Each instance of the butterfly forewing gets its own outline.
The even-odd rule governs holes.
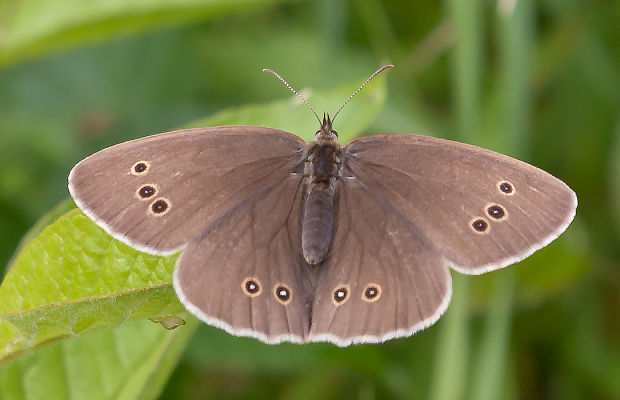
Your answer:
[[[328,341],[344,346],[354,343],[378,342],[396,337],[407,336],[434,323],[445,310],[449,302],[451,291],[451,279],[447,262],[413,224],[406,220],[387,202],[356,178],[346,178],[340,182],[337,203],[337,225],[331,249],[318,274],[312,317],[310,341]]]
[[[414,225],[459,272],[478,274],[505,266],[521,259],[547,244],[565,230],[574,216],[577,203],[575,194],[566,184],[540,169],[509,157],[473,146],[431,137],[412,135],[376,135],[355,140],[345,147],[344,175],[356,176],[375,195],[392,205],[402,217]]]
[[[304,141],[296,136],[276,129],[237,126],[182,130],[139,139],[107,148],[83,160],[74,167],[69,178],[69,189],[78,206],[114,237],[141,250],[157,254],[168,254],[181,248],[188,240],[202,232],[212,223],[243,202],[279,183],[294,169],[303,163]]]
[[[277,185],[239,206],[187,245],[177,264],[174,276],[174,287],[182,302],[192,313],[207,323],[220,327],[235,335],[252,336],[269,343],[285,341],[301,342],[306,340],[310,323],[312,290],[310,266],[304,262],[301,250],[300,235],[301,198],[302,194],[301,175],[292,174]]]

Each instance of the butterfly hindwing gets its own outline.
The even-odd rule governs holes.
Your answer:
[[[263,189],[277,184],[303,162],[305,142],[296,136],[276,129],[237,126],[181,130],[152,136],[119,144],[103,150],[83,160],[74,167],[69,176],[69,189],[77,205],[89,216],[114,237],[140,250],[156,254],[169,254],[178,250],[190,239],[203,231],[212,223],[244,201],[253,197]]]
[[[302,342],[306,340],[310,322],[310,301],[312,294],[310,266],[304,261],[299,240],[302,190],[301,175],[291,174],[279,184],[261,193],[250,201],[246,201],[189,243],[178,260],[174,275],[174,287],[184,306],[203,321],[236,335],[256,337],[265,342],[274,343],[283,341]]]
[[[417,228],[405,219],[388,203],[375,194],[358,179],[347,178],[340,181],[337,202],[337,223],[332,245],[318,275],[312,316],[311,341],[329,341],[344,347],[352,343],[379,342],[396,337],[407,336],[434,323],[445,310],[449,302],[451,291],[451,279],[447,262],[419,232]]]

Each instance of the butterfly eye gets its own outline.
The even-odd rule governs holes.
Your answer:
[[[331,133],[336,136],[337,139],[338,135],[337,131],[333,130],[332,129]]]
[[[382,292],[381,286],[375,283],[369,283],[364,289],[362,293],[362,300],[366,302],[370,303],[378,301],[381,296]]]
[[[246,295],[250,297],[254,297],[259,296],[262,292],[262,287],[258,279],[254,277],[249,277],[244,279],[241,285],[242,290]]]
[[[289,303],[291,301],[292,297],[292,293],[290,289],[284,285],[282,284],[277,284],[274,289],[274,294],[277,300],[281,303],[285,305]]]
[[[350,292],[350,289],[348,285],[339,285],[333,292],[333,299],[334,305],[339,306],[343,304],[348,300]]]

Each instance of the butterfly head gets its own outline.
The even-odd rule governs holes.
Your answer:
[[[324,113],[323,120],[321,124],[321,128],[316,132],[315,136],[315,140],[320,141],[328,141],[332,142],[337,141],[338,137],[338,133],[332,128],[332,120],[328,114]]]

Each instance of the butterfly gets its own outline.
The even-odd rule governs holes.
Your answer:
[[[180,251],[172,282],[180,301],[195,317],[235,335],[255,337],[266,343],[328,341],[340,346],[381,341],[410,335],[435,323],[449,305],[452,290],[450,268],[465,274],[480,274],[501,268],[525,258],[558,237],[573,220],[577,205],[577,195],[562,181],[527,163],[475,146],[432,137],[399,134],[366,136],[341,146],[332,124],[343,106],[388,64],[372,74],[332,117],[324,113],[322,121],[303,97],[321,125],[310,144],[292,133],[265,127],[231,126],[179,130],[125,142],[100,151],[79,162],[69,174],[69,190],[78,207],[113,237],[143,252],[166,256]],[[300,97],[276,72],[266,69]]]

